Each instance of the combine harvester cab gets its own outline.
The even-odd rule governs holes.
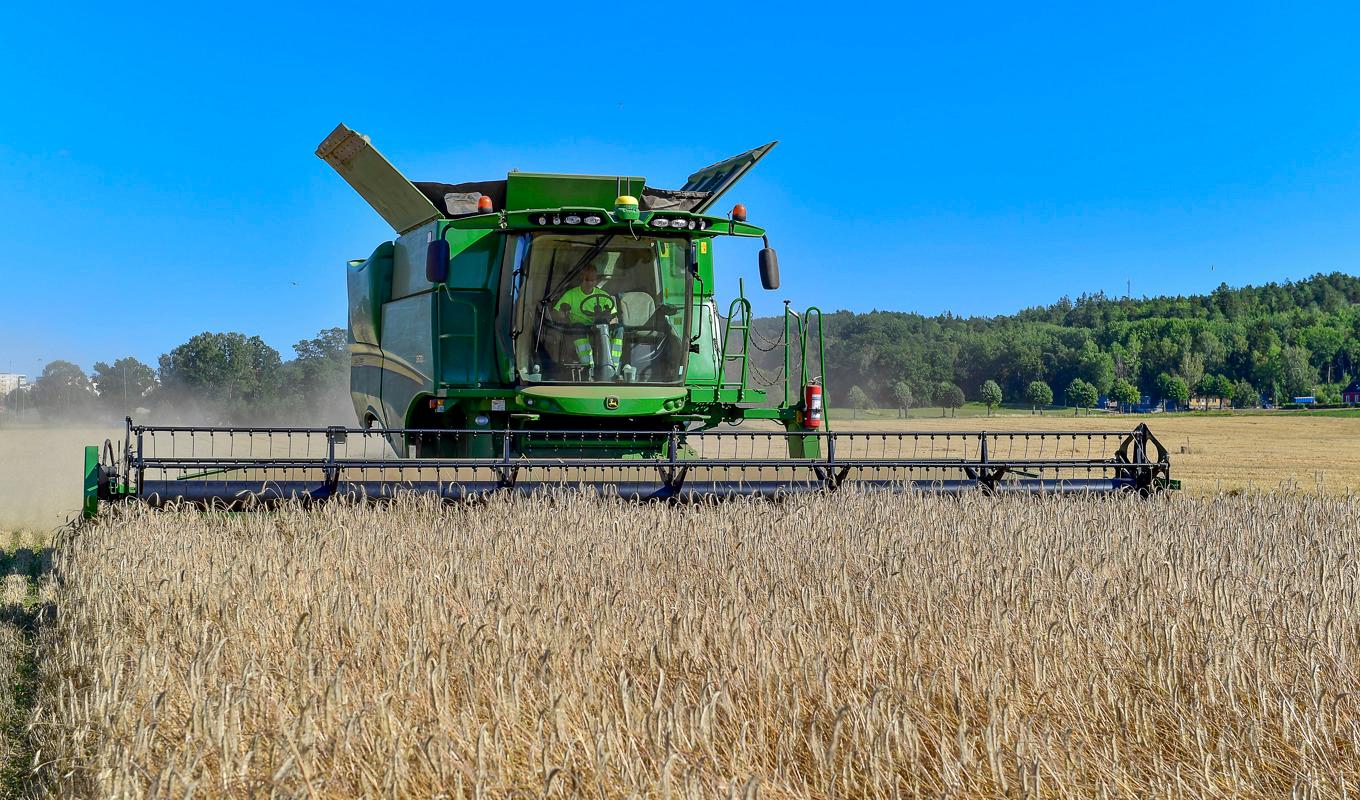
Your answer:
[[[644,177],[512,173],[502,180],[452,184],[408,182],[363,136],[341,124],[316,150],[392,227],[397,236],[347,267],[351,389],[357,428],[202,428],[129,425],[123,446],[87,450],[86,511],[93,514],[99,502],[132,497],[155,504],[183,501],[238,508],[279,499],[384,498],[409,490],[455,499],[489,492],[584,484],[630,498],[690,498],[832,489],[847,484],[942,491],[1149,492],[1172,486],[1167,452],[1143,424],[1131,431],[1061,432],[832,432],[822,397],[825,362],[818,308],[796,313],[785,302],[780,378],[760,386],[749,352],[755,338],[750,303],[740,291],[721,316],[714,292],[715,250],[723,237],[762,238],[758,272],[765,290],[779,288],[778,260],[762,229],[747,223],[744,205],[714,214],[716,202],[774,146],[772,142],[696,172],[677,191],[650,187]]]

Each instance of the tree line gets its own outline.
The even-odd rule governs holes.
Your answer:
[[[822,323],[827,368],[822,378],[829,402],[856,407],[960,407],[969,397],[993,407],[1004,402],[1041,406],[1054,403],[1089,408],[1105,397],[1127,406],[1148,399],[1182,405],[1194,395],[1239,408],[1311,394],[1321,403],[1340,403],[1342,389],[1360,373],[1360,278],[1334,272],[1300,281],[1234,289],[1222,284],[1210,294],[1184,297],[1112,298],[1098,293],[997,317],[927,316],[906,312],[829,313]],[[294,357],[286,361],[259,337],[236,333],[201,333],[161,356],[155,368],[130,356],[96,364],[90,374],[68,361],[50,361],[32,386],[4,398],[5,406],[57,419],[88,419],[95,414],[119,417],[145,409],[163,420],[189,416],[225,422],[318,421],[317,410],[348,423],[348,359],[345,330],[332,327],[294,345]],[[753,321],[751,358],[755,379],[780,388],[783,375],[782,318],[761,318]],[[817,341],[808,346],[809,373],[816,377]]]
[[[1360,278],[1334,272],[1297,281],[1234,289],[1222,284],[1209,295],[1112,299],[1101,292],[997,317],[928,316],[904,312],[828,313],[823,320],[827,395],[837,404],[852,405],[850,395],[857,386],[864,402],[877,407],[899,407],[906,396],[915,405],[950,406],[956,387],[965,397],[986,401],[992,382],[1005,402],[1037,405],[1047,389],[1064,405],[1090,406],[1102,397],[1133,404],[1143,398],[1183,405],[1193,394],[1223,405],[1247,407],[1311,394],[1321,403],[1340,403],[1342,389],[1360,373]],[[767,382],[781,385],[783,348],[769,346],[783,334],[783,318],[756,319],[752,362]],[[809,372],[815,374],[816,341],[808,348]]]
[[[156,368],[130,356],[95,364],[89,373],[68,360],[49,361],[31,386],[15,390],[3,399],[4,407],[11,415],[34,416],[50,421],[113,419],[150,412],[162,423],[175,420],[259,424],[317,420],[317,415],[330,416],[348,404],[349,360],[346,332],[332,327],[294,345],[294,357],[287,361],[260,338],[239,333],[201,333],[159,357]]]

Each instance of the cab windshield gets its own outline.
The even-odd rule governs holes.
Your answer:
[[[520,240],[517,281],[515,346],[516,364],[521,381],[538,383],[681,384],[688,349],[690,274],[689,241],[683,238],[541,233]]]

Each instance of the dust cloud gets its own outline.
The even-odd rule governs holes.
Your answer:
[[[84,445],[101,445],[107,439],[122,439],[122,427],[104,427],[29,427],[0,429],[0,530],[21,529],[52,530],[79,515],[82,500]]]
[[[181,400],[172,405],[163,405],[149,411],[142,409],[140,413],[133,416],[134,423],[141,425],[173,425],[215,427],[219,426],[276,427],[323,427],[335,425],[354,428],[359,424],[350,396],[347,392],[343,395],[327,395],[319,401],[303,406],[236,408],[205,401]],[[117,428],[122,431],[121,419]]]
[[[67,423],[0,425],[0,530],[52,530],[80,515],[83,486],[84,447],[112,440],[117,455],[125,434],[123,420],[95,418]],[[322,427],[329,425],[358,426],[347,390],[327,393],[311,406],[235,413],[208,403],[183,402],[173,406],[163,405],[149,412],[142,408],[134,420],[137,424],[211,426],[232,425]]]

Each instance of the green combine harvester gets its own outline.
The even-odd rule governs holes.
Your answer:
[[[778,350],[784,364],[775,379],[760,383],[750,350],[761,339],[743,291],[723,308],[715,294],[715,250],[726,237],[761,238],[757,269],[765,290],[779,289],[779,264],[763,229],[749,223],[743,204],[719,213],[716,205],[776,143],[764,145],[695,172],[680,189],[655,188],[644,177],[511,173],[503,179],[449,184],[408,181],[363,136],[340,124],[316,150],[392,227],[396,236],[347,266],[348,322],[356,428],[175,427],[128,424],[123,443],[87,448],[86,513],[117,499],[241,508],[279,499],[388,498],[407,490],[457,499],[491,492],[585,485],[625,497],[682,499],[832,489],[848,483],[935,491],[1148,492],[1172,486],[1167,452],[1142,424],[1130,432],[833,432],[823,400],[825,365],[819,309],[785,310]]]

